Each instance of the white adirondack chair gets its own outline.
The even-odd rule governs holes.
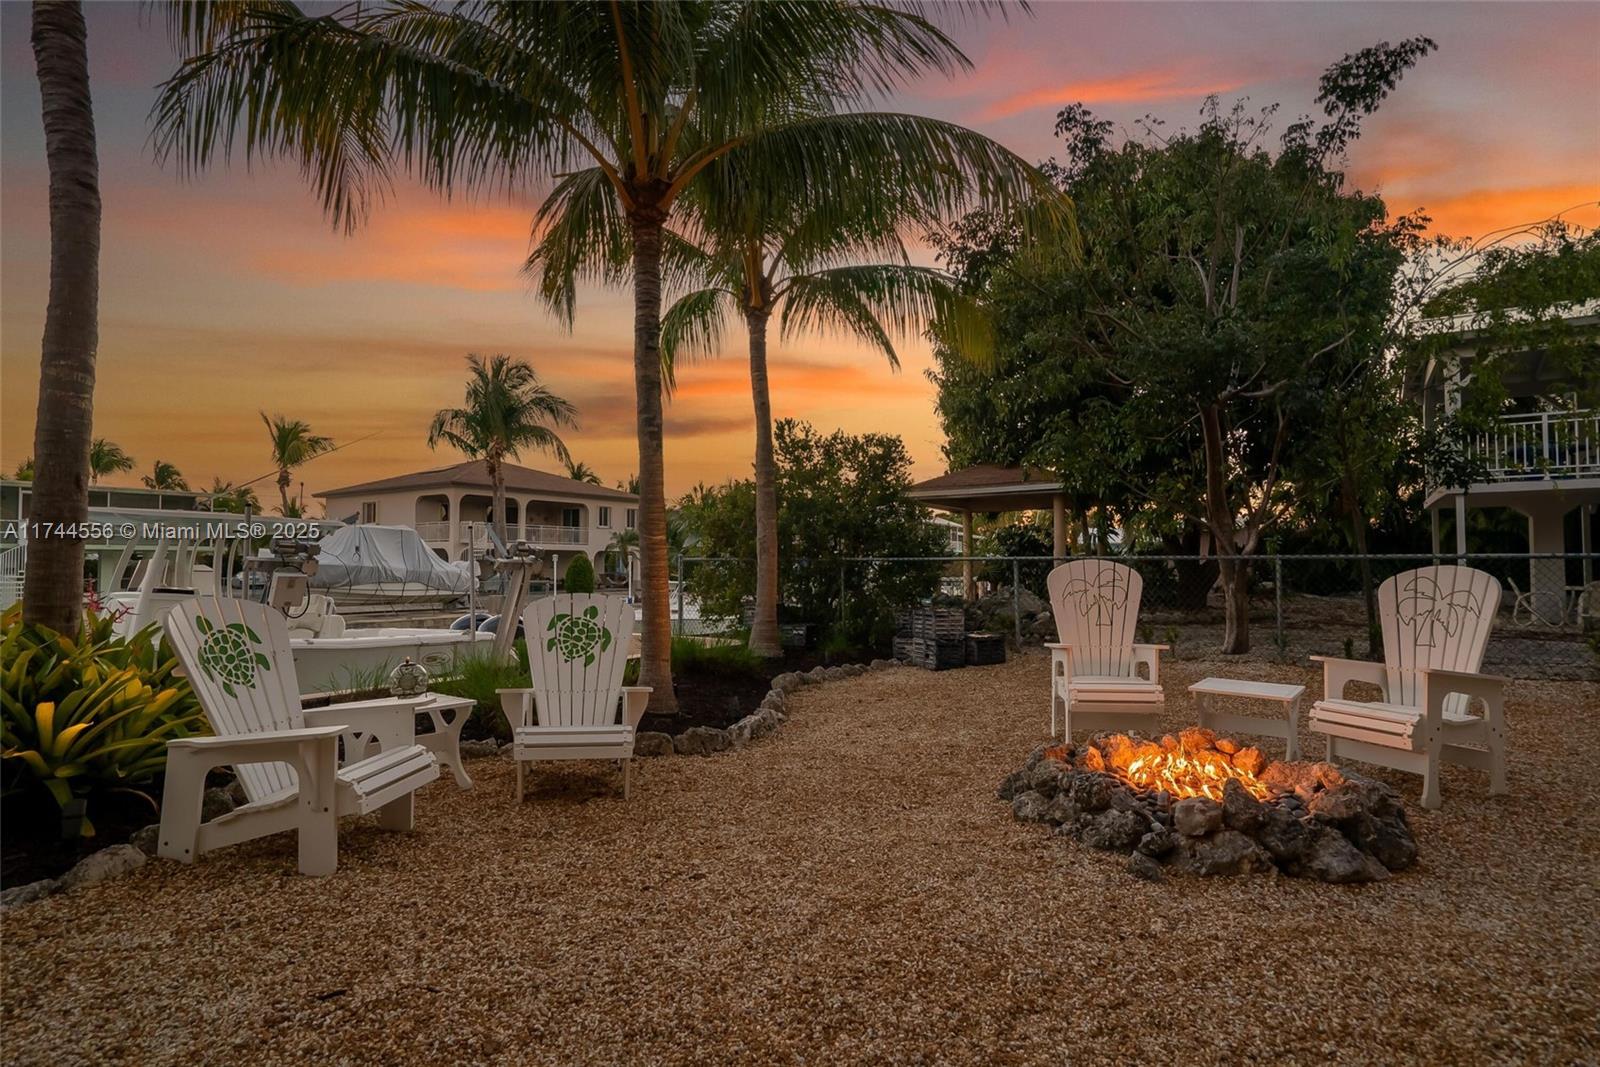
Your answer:
[[[634,609],[623,597],[582,594],[565,594],[537,599],[527,607],[523,619],[533,685],[527,688],[497,690],[513,736],[513,756],[517,765],[517,798],[524,798],[524,763],[542,760],[618,759],[622,765],[624,799],[628,796],[636,728],[646,709],[651,688],[623,686],[623,677],[634,628]]]
[[[1390,577],[1377,591],[1386,660],[1383,664],[1314,656],[1324,667],[1324,698],[1313,705],[1309,727],[1327,736],[1329,763],[1346,757],[1423,775],[1422,806],[1431,809],[1440,807],[1439,764],[1447,762],[1488,770],[1491,796],[1507,793],[1505,756],[1504,677],[1479,673],[1489,633],[1501,600],[1501,583],[1481,570],[1457,566],[1429,566]],[[1383,695],[1379,702],[1345,700],[1345,687],[1351,680],[1376,684]]]
[[[1052,651],[1052,737],[1059,710],[1063,738],[1069,739],[1073,728],[1096,729],[1157,728],[1165,700],[1159,677],[1159,653],[1169,646],[1134,642],[1143,581],[1138,572],[1123,564],[1101,559],[1076,559],[1054,568],[1048,576],[1048,591],[1060,642],[1045,645]],[[1140,676],[1139,666],[1147,667],[1147,676]]]
[[[216,736],[169,741],[158,853],[185,863],[213,849],[290,829],[298,831],[299,871],[309,875],[333,874],[337,865],[337,817],[378,811],[380,826],[396,831],[413,828],[413,792],[439,776],[435,754],[414,741],[414,711],[428,697],[350,702],[303,710],[284,615],[266,605],[241,599],[196,598],[174,605],[163,625]],[[201,812],[207,771],[222,765],[233,765],[248,801],[227,815],[202,823]],[[347,751],[364,757],[339,766],[339,741],[343,737]],[[379,747],[375,755],[365,756],[372,741]]]

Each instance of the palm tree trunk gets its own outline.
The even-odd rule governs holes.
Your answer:
[[[635,302],[635,343],[634,360],[639,458],[639,524],[643,627],[641,637],[640,686],[651,687],[650,708],[652,712],[672,714],[677,711],[671,668],[671,623],[668,581],[668,553],[665,502],[663,426],[659,337],[661,308],[660,257],[664,215],[658,208],[636,209],[630,219],[632,229]]]
[[[781,634],[779,628],[779,560],[778,517],[771,406],[767,368],[767,329],[770,317],[770,308],[746,311],[749,334],[750,371],[755,417],[755,464],[756,585],[755,610],[749,642],[750,650],[761,657],[774,658],[782,656]]]
[[[288,467],[280,467],[277,482],[281,498],[281,507],[280,514],[286,516],[290,515],[289,489],[292,483],[292,478]]]
[[[38,2],[32,8],[32,41],[41,93],[49,182],[51,249],[50,286],[41,354],[41,371],[34,443],[36,461],[29,519],[49,530],[60,524],[75,527],[86,521],[98,328],[98,262],[101,216],[95,131],[87,63],[86,25],[79,2]],[[23,593],[24,619],[72,636],[78,632],[82,609],[84,547],[81,539],[57,535],[31,538]]]
[[[509,551],[510,543],[506,518],[506,505],[504,479],[502,461],[496,456],[490,456],[486,461],[492,488],[492,504],[494,512],[496,532],[501,542]]]

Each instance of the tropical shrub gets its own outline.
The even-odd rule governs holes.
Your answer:
[[[562,581],[565,592],[577,594],[593,594],[596,588],[596,575],[592,564],[586,556],[579,554],[571,562]]]
[[[473,740],[491,738],[504,742],[510,740],[510,730],[502,712],[497,688],[526,688],[530,683],[526,641],[519,639],[514,644],[516,663],[496,662],[486,654],[459,658],[451,675],[431,682],[430,688],[433,692],[473,699],[474,706],[463,729],[463,736]]]
[[[145,787],[164,771],[168,740],[209,733],[199,705],[187,682],[176,676],[177,660],[151,627],[125,640],[112,636],[110,619],[87,616],[76,639],[41,626],[23,624],[19,605],[0,618],[0,724],[0,793],[9,796],[34,790],[47,792],[61,812],[63,834],[90,836],[95,832],[87,814],[90,804],[110,793],[133,794],[156,808]]]

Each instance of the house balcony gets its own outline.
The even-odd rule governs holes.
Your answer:
[[[1470,439],[1467,444],[1467,457],[1481,463],[1490,482],[1527,481],[1600,476],[1600,411],[1580,410],[1568,412],[1543,412],[1502,416],[1493,428]]]
[[[540,547],[557,548],[587,545],[590,530],[585,526],[570,526],[528,523],[530,524],[507,524],[507,535],[513,541],[524,541]],[[462,522],[455,544],[451,543],[451,525],[448,521],[419,522],[414,526],[422,539],[430,544],[452,548],[462,547],[466,544],[468,523]],[[470,523],[474,548],[486,547],[489,542],[489,523],[478,521]]]

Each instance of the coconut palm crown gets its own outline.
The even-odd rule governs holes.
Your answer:
[[[269,433],[272,462],[277,471],[276,483],[280,491],[281,503],[281,514],[285,516],[298,515],[298,507],[289,497],[293,471],[319,456],[332,451],[336,447],[332,438],[314,434],[308,424],[301,420],[292,420],[280,415],[269,416],[264,410],[260,415]]]
[[[554,427],[577,427],[576,407],[544,386],[530,364],[500,353],[485,359],[475,354],[468,356],[469,374],[464,406],[439,410],[429,427],[428,442],[432,449],[444,442],[472,458],[481,458],[492,484],[494,520],[502,544],[508,543],[503,463],[509,457],[518,457],[521,449],[536,448],[550,452],[567,465],[571,456]]]

